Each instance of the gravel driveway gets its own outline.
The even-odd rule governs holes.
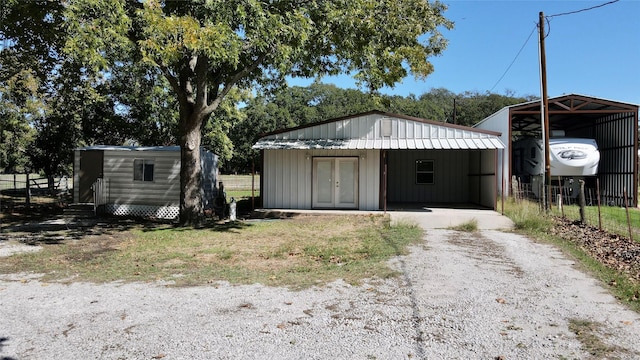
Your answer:
[[[373,280],[356,287],[341,282],[297,292],[261,286],[232,286],[222,283],[202,287],[172,288],[160,283],[60,284],[39,282],[37,276],[17,275],[0,277],[0,359],[413,359],[482,359],[613,358],[630,359],[640,357],[640,316],[622,306],[593,279],[576,269],[574,264],[553,247],[533,242],[520,235],[488,229],[473,234],[444,229],[428,229],[423,244],[413,247],[410,255],[393,259],[391,265],[403,273],[399,279]],[[575,332],[592,337],[581,341]]]

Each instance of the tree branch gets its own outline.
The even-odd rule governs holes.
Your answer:
[[[238,72],[232,76],[230,80],[226,82],[223,88],[216,97],[204,110],[207,115],[212,113],[217,108],[224,97],[230,92],[234,85],[244,77],[256,69],[261,65],[268,55],[268,51],[259,56],[255,61]]]
[[[181,103],[186,100],[185,94],[181,90],[178,78],[176,77],[172,74],[167,66],[163,64],[158,64],[159,67],[161,71],[171,86],[178,97],[178,99]]]
[[[206,109],[208,100],[208,88],[207,75],[209,60],[208,62],[208,57],[204,56],[197,57],[197,62],[195,66],[195,71],[194,71],[196,79],[196,94],[195,107],[198,109]]]

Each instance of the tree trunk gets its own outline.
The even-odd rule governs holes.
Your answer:
[[[53,174],[46,174],[47,178],[48,186],[48,193],[51,195],[55,195],[55,178]]]
[[[204,219],[202,201],[201,170],[200,155],[201,133],[201,127],[202,121],[201,116],[194,111],[190,114],[181,114],[181,118],[180,135],[181,158],[180,179],[180,209],[179,222],[181,226],[200,226]]]

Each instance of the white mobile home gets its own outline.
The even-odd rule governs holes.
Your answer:
[[[112,215],[149,217],[167,219],[174,219],[179,215],[180,197],[180,146],[139,147],[115,146],[91,146],[77,149],[74,153],[74,203],[93,203],[100,210]],[[210,208],[216,193],[217,167],[217,155],[201,148],[202,182],[201,194],[205,208]]]
[[[496,169],[497,152],[504,147],[498,133],[400,115],[374,111],[278,131],[262,136],[253,147],[262,150],[261,194],[264,208],[281,209],[345,209],[376,210],[403,207],[418,207],[444,205],[471,205],[495,209],[497,192]]]

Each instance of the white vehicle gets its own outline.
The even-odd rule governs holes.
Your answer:
[[[600,154],[595,140],[582,138],[568,138],[560,137],[558,138],[551,138],[549,141],[551,164],[551,176],[592,176],[597,175],[598,166],[600,158]],[[527,176],[536,176],[544,173],[544,149],[542,140],[533,138],[524,138],[513,143],[514,165],[513,171],[514,175]]]

